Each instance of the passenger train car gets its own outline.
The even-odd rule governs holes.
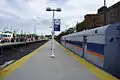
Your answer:
[[[62,36],[61,40],[61,44],[72,51],[76,54],[99,67],[102,68],[107,71],[116,76],[116,75],[120,77],[120,48],[119,50],[120,46],[120,23],[114,23],[116,24],[112,24],[96,28],[92,29],[79,32],[63,36]]]
[[[0,32],[0,42],[4,41],[5,42],[10,42],[13,37],[13,34],[11,33],[6,33]]]

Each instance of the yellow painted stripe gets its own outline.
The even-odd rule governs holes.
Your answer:
[[[98,68],[92,64],[81,58],[77,55],[72,52],[66,48],[62,46],[62,45],[58,43],[62,48],[68,52],[69,52],[70,55],[74,58],[81,63],[86,67],[94,74],[99,78],[102,80],[120,80],[110,74]]]
[[[17,69],[21,67],[19,66],[22,66],[24,64],[33,56],[42,48],[48,43],[46,43],[44,44],[29,54],[17,61],[12,64],[1,70],[0,71],[0,80],[4,80],[2,79],[4,78]]]

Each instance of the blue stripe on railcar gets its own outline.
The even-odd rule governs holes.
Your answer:
[[[99,53],[100,54],[104,55],[104,44],[92,43],[87,43],[87,49],[92,51],[95,52]]]
[[[68,40],[65,42],[69,43],[74,44],[74,45],[82,47],[82,42],[76,41],[68,41]]]
[[[104,55],[104,44],[92,43],[87,43],[87,50],[89,50],[100,54]],[[80,47],[82,48],[82,42],[76,41],[70,41],[66,40],[66,42]],[[64,42],[65,42],[65,41],[64,40]]]

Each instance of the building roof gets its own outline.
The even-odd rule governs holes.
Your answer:
[[[111,6],[106,9],[106,12],[113,9],[114,8],[119,7],[120,5],[120,1]],[[98,15],[101,14],[105,13],[103,12],[105,11],[102,11],[98,13]]]

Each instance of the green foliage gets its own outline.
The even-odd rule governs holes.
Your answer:
[[[65,32],[68,34],[74,33],[75,32],[75,28],[70,28]]]
[[[84,21],[80,23],[77,23],[76,28],[77,33],[78,32],[88,28],[87,22],[85,21]]]
[[[7,33],[11,33],[13,32],[7,31],[4,32]]]
[[[48,39],[51,39],[53,37],[50,35],[46,35],[44,36]]]
[[[60,39],[62,36],[74,33],[76,30],[76,28],[74,27],[70,28],[69,29],[62,32],[57,36],[54,38],[58,41],[60,41]]]

